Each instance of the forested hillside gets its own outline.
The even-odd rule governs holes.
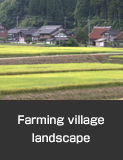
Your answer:
[[[66,20],[66,27],[69,28],[74,28],[80,26],[85,27],[83,26],[87,26],[88,22],[87,20],[90,19],[90,26],[92,31],[93,26],[112,26],[113,29],[118,30],[123,30],[123,0],[5,0],[2,4],[1,2],[4,0],[0,0],[0,20],[2,22],[9,28],[17,26],[16,25],[16,17],[18,13],[19,19],[19,26],[22,27],[35,27],[37,28],[45,24],[60,24],[64,26],[65,19],[65,15],[67,17]]]
[[[119,30],[123,30],[123,0],[78,0],[77,3],[77,5],[75,11],[75,17],[78,22],[79,25],[85,25],[87,23],[86,21],[88,18],[92,20],[89,22],[93,25],[90,26],[97,25],[101,25],[106,26],[110,25],[111,26],[115,29]]]
[[[39,27],[44,24],[60,24],[64,25],[64,18],[66,15],[67,19],[67,27],[69,28],[73,28],[74,20],[74,13],[77,2],[76,0],[6,0],[6,1],[0,4],[0,21],[1,21],[9,28],[14,27],[16,24],[16,16],[18,13],[19,17],[19,26],[23,26],[30,27],[28,26],[35,27]]]

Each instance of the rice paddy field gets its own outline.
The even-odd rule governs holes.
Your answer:
[[[107,64],[95,63],[89,64],[91,63],[70,63],[68,64],[35,64],[31,65],[27,64],[23,65],[0,65],[0,75],[13,75],[30,74],[45,73],[49,73],[70,72],[74,72],[81,71],[79,72],[86,71],[96,71],[113,70],[123,70],[123,65],[121,64]]]
[[[29,97],[32,99],[37,96],[38,98],[43,100],[50,99],[67,99],[65,100],[74,99],[82,100],[83,96],[86,100],[90,95],[90,98],[94,99],[93,95],[101,99],[99,96],[107,98],[107,94],[111,99],[114,95],[118,95],[115,97],[123,97],[123,64],[103,63],[99,63],[95,61],[95,63],[65,63],[43,64],[21,64],[11,65],[7,64],[3,65],[0,64],[0,99],[14,99],[11,97],[22,97],[19,99],[25,99]],[[59,54],[60,55],[65,54],[69,55],[74,54],[80,54],[101,53],[123,53],[123,48],[107,48],[85,47],[52,47],[30,46],[20,46],[4,45],[0,45],[0,58],[6,57],[31,56],[55,55]],[[87,97],[87,92],[89,93]],[[28,95],[33,94],[30,96]]]
[[[104,48],[98,47],[100,48],[94,47],[49,47],[33,46],[23,46],[25,45],[21,46],[7,45],[0,45],[0,57],[15,57],[30,56],[34,56],[51,55],[60,55],[77,54],[84,54],[101,53],[121,53],[123,52],[123,48],[110,48],[106,47]]]
[[[122,59],[123,61],[123,56],[121,55],[115,55],[113,56],[109,56],[110,59]]]
[[[1,82],[0,90],[0,94],[8,94],[38,92],[56,90],[58,90],[84,88],[88,88],[111,86],[122,86],[123,84],[123,71],[121,70],[120,70],[122,67],[123,69],[122,65],[118,65],[106,64],[107,65],[99,64],[71,64],[65,65],[65,66],[61,64],[60,65],[54,64],[56,65],[50,65],[50,66],[55,72],[56,73],[50,73],[50,69],[48,73],[43,73],[27,74],[23,72],[26,71],[27,73],[27,68],[29,68],[29,65],[20,65],[21,70],[21,74],[16,74],[17,70],[19,71],[19,66],[4,66],[6,67],[1,66],[0,71],[3,69],[3,75],[0,75],[0,84]],[[42,70],[46,71],[43,67],[47,66],[45,65],[30,65],[30,70],[34,69],[36,66],[39,70],[39,66],[43,68]],[[82,69],[83,67],[83,71],[75,71],[77,72],[69,71],[72,69]],[[16,70],[15,74],[12,73],[14,69]],[[66,72],[62,72],[61,70],[63,69],[67,71]],[[93,71],[89,71],[88,69],[93,69]],[[108,72],[104,69],[106,69],[109,68]],[[101,71],[96,70],[101,68]],[[112,70],[113,68],[118,70]],[[61,71],[59,74],[57,71]],[[8,71],[9,75],[6,74]],[[12,69],[12,72],[9,70]]]

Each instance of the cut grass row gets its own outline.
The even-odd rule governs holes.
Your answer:
[[[85,54],[102,53],[123,53],[123,48],[108,48],[104,47],[106,48],[88,47],[48,47],[32,46],[20,46],[4,45],[0,45],[0,57],[15,57],[30,56],[34,56],[51,55],[60,55],[77,54]]]
[[[110,59],[123,59],[123,56],[121,55],[116,55],[112,56],[109,56]]]
[[[65,72],[69,72],[86,71],[96,71],[113,70],[123,70],[123,65],[121,64],[109,64],[93,63],[69,63],[67,64],[36,64],[16,65],[0,65],[0,75],[14,75],[29,74],[46,73],[52,73]]]
[[[3,85],[0,85],[0,95],[7,94],[24,93],[37,92],[54,90],[58,90],[86,88],[102,87],[115,86],[123,86],[123,72],[121,71],[98,71],[94,72],[88,71],[89,72],[84,71],[86,72],[79,72],[59,73],[39,74],[22,75],[4,76],[0,76],[0,83]]]

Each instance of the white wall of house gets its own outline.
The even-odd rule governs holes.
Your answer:
[[[96,42],[96,47],[104,47],[104,42]]]
[[[25,42],[24,37],[19,37],[19,42],[21,43]]]

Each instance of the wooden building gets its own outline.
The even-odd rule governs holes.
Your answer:
[[[8,31],[6,27],[0,22],[0,37],[6,38],[7,40]]]
[[[103,37],[102,33],[106,31],[111,29],[111,26],[107,27],[97,27],[95,26],[92,31],[89,35],[90,43],[94,46],[96,46],[96,42],[94,41],[102,38],[103,38]]]

